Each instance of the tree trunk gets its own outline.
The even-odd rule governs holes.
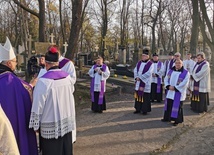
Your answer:
[[[45,42],[45,28],[46,24],[45,11],[45,1],[43,0],[39,0],[39,41],[41,42]]]
[[[74,54],[78,52],[78,45],[79,35],[82,24],[81,16],[82,14],[82,8],[83,0],[73,0],[72,7],[72,19],[70,35],[69,40],[68,48],[66,53],[66,57],[70,59],[71,60],[73,60],[74,56]]]
[[[60,26],[62,35],[63,42],[64,44],[65,40],[65,36],[64,27],[62,16],[62,0],[59,0],[59,12],[60,22],[61,28]]]
[[[192,27],[191,34],[190,47],[190,51],[194,56],[197,52],[198,42],[199,28],[198,30],[199,26],[199,19],[198,0],[192,0],[193,11],[192,20]]]

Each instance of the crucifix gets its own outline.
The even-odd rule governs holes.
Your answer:
[[[54,37],[55,37],[52,32],[50,36],[49,35],[51,42],[51,44],[54,44]]]
[[[65,56],[65,53],[66,55],[68,45],[66,41],[63,45],[64,47],[64,51],[63,56]]]

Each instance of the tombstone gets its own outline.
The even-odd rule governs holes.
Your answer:
[[[124,64],[126,64],[126,51],[125,46],[120,45],[119,48],[119,63]]]
[[[35,52],[38,54],[45,54],[46,53],[48,48],[51,44],[52,43],[46,42],[37,42],[33,43],[35,44]]]
[[[83,66],[86,65],[88,65],[88,55],[90,54],[86,53],[79,53],[78,56],[78,60],[81,61],[79,60],[83,61]],[[80,63],[80,62],[79,61],[79,63]]]
[[[24,59],[23,55],[19,54],[16,55],[17,60],[17,64],[19,68],[23,65],[24,61]]]
[[[107,61],[110,59],[108,50],[106,49],[104,49],[104,60],[108,60]]]
[[[132,64],[135,65],[136,65],[136,63],[140,60],[139,55],[140,52],[139,49],[136,49],[135,51],[134,49],[133,58]]]
[[[98,55],[98,52],[91,52],[91,65],[93,65],[93,62],[97,59]]]

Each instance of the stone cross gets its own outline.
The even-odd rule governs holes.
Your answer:
[[[68,45],[66,41],[63,45],[64,47],[64,55],[67,51],[67,49]]]
[[[50,36],[49,35],[51,42],[51,44],[54,44],[54,37],[55,37],[52,32]]]
[[[95,51],[98,52],[99,48],[97,44],[95,47]]]

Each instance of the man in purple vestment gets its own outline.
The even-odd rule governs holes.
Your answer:
[[[32,95],[32,86],[34,86],[36,82],[36,78],[32,80],[30,85],[23,81],[18,78],[13,71],[15,70],[17,63],[16,57],[10,42],[8,37],[4,46],[0,45],[0,86],[1,84],[0,91],[0,101],[2,108],[4,112],[8,118],[12,126],[18,146],[20,154],[23,155],[38,155],[36,140],[36,136],[33,130],[28,128],[32,103],[31,101]]]

